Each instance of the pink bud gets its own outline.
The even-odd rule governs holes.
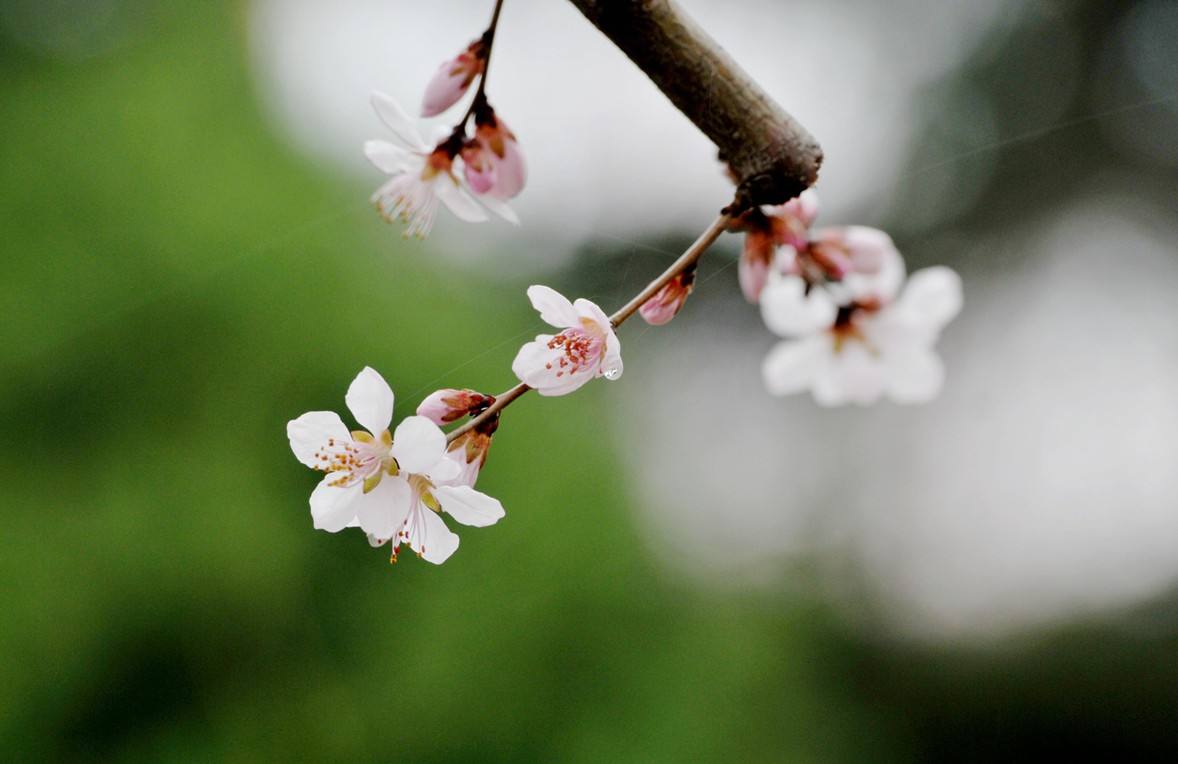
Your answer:
[[[483,73],[485,65],[481,41],[475,41],[464,51],[454,58],[444,62],[435,73],[427,86],[422,103],[422,116],[428,117],[436,116],[452,106],[463,96],[475,78]]]
[[[669,322],[682,308],[693,288],[695,275],[694,269],[677,275],[666,284],[648,300],[640,306],[639,313],[648,324],[655,325],[663,325]]]
[[[749,303],[757,303],[768,278],[770,268],[773,262],[776,246],[772,233],[768,230],[753,228],[746,233],[744,245],[738,266],[738,277],[743,294]]]
[[[443,389],[430,394],[418,407],[416,413],[429,419],[439,426],[451,423],[465,416],[479,412],[494,402],[494,398],[472,390]]]
[[[482,144],[489,155],[495,171],[494,181],[487,193],[498,199],[509,199],[519,194],[526,182],[527,173],[525,160],[514,134],[492,111],[476,128],[476,138]]]
[[[485,463],[493,435],[498,425],[499,417],[496,415],[481,425],[459,436],[448,447],[446,457],[457,463],[460,469],[459,475],[451,482],[456,485],[465,485],[473,487],[477,481],[478,475]]]
[[[476,140],[468,142],[462,149],[462,155],[465,177],[470,188],[477,194],[485,194],[491,191],[494,186],[497,175],[493,156],[483,143]]]

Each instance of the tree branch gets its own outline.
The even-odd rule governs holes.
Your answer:
[[[616,44],[719,149],[721,159],[729,164],[739,180],[735,212],[760,204],[778,204],[793,198],[815,182],[822,159],[822,149],[806,129],[783,110],[672,0],[570,0],[606,37]]]
[[[609,317],[611,326],[616,329],[663,287],[677,276],[696,264],[700,258],[728,227],[733,220],[727,213],[721,213],[717,219],[702,233],[692,245],[659,276],[648,284],[642,291]],[[522,382],[497,396],[490,406],[460,426],[447,433],[447,443],[451,443],[459,437],[495,416],[514,401],[532,388]]]

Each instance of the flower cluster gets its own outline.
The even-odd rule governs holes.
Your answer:
[[[494,21],[492,27],[463,51],[441,65],[426,88],[421,111],[423,117],[436,117],[458,103],[477,79],[479,84],[469,108],[452,129],[444,131],[433,143],[426,141],[406,113],[391,97],[375,91],[372,95],[373,108],[394,136],[394,142],[375,140],[364,143],[365,154],[375,167],[391,177],[372,194],[372,202],[388,222],[397,219],[406,224],[405,236],[426,237],[432,228],[439,204],[445,205],[457,218],[469,222],[487,221],[487,210],[516,225],[519,219],[506,201],[518,195],[526,182],[526,163],[515,136],[488,102],[484,89],[486,73],[494,38]]]
[[[783,338],[763,362],[764,381],[771,393],[782,395],[809,390],[820,405],[869,404],[885,396],[900,403],[926,402],[939,392],[945,371],[933,349],[942,328],[961,310],[961,279],[947,267],[926,268],[906,277],[904,261],[887,233],[867,227],[813,229],[819,206],[813,190],[779,206],[748,208],[741,194],[686,251],[634,298],[610,316],[588,298],[571,301],[549,287],[533,284],[526,293],[542,320],[556,329],[522,345],[511,366],[520,383],[495,397],[470,389],[447,388],[432,393],[391,432],[394,392],[377,372],[365,367],[348,388],[345,402],[362,429],[350,431],[335,413],[315,410],[287,423],[291,450],[302,463],[324,475],[309,497],[313,527],[330,532],[359,527],[374,547],[390,544],[393,563],[403,545],[435,565],[451,557],[460,542],[442,517],[473,527],[491,526],[505,515],[501,502],[475,490],[504,407],[531,389],[543,396],[564,396],[599,378],[618,380],[624,371],[616,328],[636,312],[650,325],[665,325],[680,312],[694,288],[698,258],[726,231],[745,234],[737,279],[747,301],[759,305],[766,326]],[[371,162],[390,177],[371,198],[385,219],[405,222],[407,235],[423,237],[430,232],[440,204],[464,221],[486,221],[489,212],[519,223],[507,201],[522,191],[527,169],[515,136],[487,101],[485,85],[502,0],[498,0],[489,30],[438,69],[424,91],[421,115],[434,118],[456,105],[477,81],[469,107],[453,127],[427,142],[405,111],[391,97],[374,92],[371,102],[395,140],[366,142],[364,150]]]
[[[943,383],[944,369],[933,348],[942,328],[959,312],[962,302],[961,282],[956,273],[945,267],[926,268],[906,278],[904,261],[886,232],[859,226],[810,230],[818,212],[818,200],[811,189],[783,206],[750,210],[734,222],[733,228],[746,234],[739,270],[741,287],[748,301],[759,303],[767,327],[783,338],[762,364],[764,381],[771,394],[784,395],[809,390],[820,405],[870,404],[885,396],[899,403],[920,403],[935,397]]]
[[[392,545],[391,561],[395,563],[400,545],[405,545],[429,562],[441,564],[458,548],[459,539],[440,518],[443,512],[464,525],[481,527],[493,524],[505,515],[501,502],[473,489],[477,468],[473,474],[447,450],[445,435],[433,421],[422,415],[406,417],[392,434],[389,430],[394,406],[394,394],[382,376],[370,368],[362,369],[349,388],[344,401],[362,429],[350,432],[335,412],[311,411],[288,423],[287,432],[292,451],[303,464],[325,475],[309,497],[314,528],[334,533],[355,526],[364,532],[373,546]]]

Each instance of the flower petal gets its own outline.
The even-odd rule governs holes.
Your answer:
[[[372,91],[371,96],[371,103],[378,116],[400,141],[404,147],[412,151],[423,154],[428,153],[429,149],[415,125],[398,103],[389,96],[378,91]]]
[[[602,360],[599,375],[611,381],[617,380],[622,374],[624,369],[620,350],[620,342],[614,331],[610,330],[606,336],[605,345],[605,350]]]
[[[797,393],[810,388],[821,371],[829,362],[832,351],[829,338],[823,335],[815,335],[804,339],[779,342],[766,357],[762,366],[763,381],[769,393],[776,395],[787,395]]]
[[[580,319],[590,319],[600,327],[600,330],[603,335],[612,331],[612,326],[608,316],[596,303],[584,298],[579,298],[572,304]],[[579,320],[577,325],[582,325]]]
[[[520,221],[518,216],[508,203],[488,195],[478,196],[478,201],[490,211],[501,218],[514,225],[520,225]]]
[[[462,472],[462,467],[459,462],[449,457],[448,451],[446,457],[438,460],[428,471],[427,475],[430,481],[438,485],[452,482],[458,479]]]
[[[436,564],[442,564],[459,547],[459,537],[450,530],[439,515],[419,503],[410,512],[405,524],[403,541],[427,561]]]
[[[864,405],[876,402],[884,392],[885,378],[883,364],[858,341],[849,341],[817,373],[812,390],[815,400],[822,406],[836,406],[851,402]]]
[[[518,195],[525,185],[527,174],[526,165],[523,154],[514,138],[508,138],[504,144],[504,156],[496,161],[496,172],[494,185],[490,193],[500,199],[508,199]]]
[[[558,328],[576,327],[580,325],[580,316],[569,300],[559,293],[549,287],[541,285],[532,285],[527,290],[527,295],[532,305],[539,313],[542,320],[551,325]]]
[[[838,307],[827,291],[820,287],[811,288],[807,295],[805,282],[801,277],[772,274],[767,285],[761,295],[760,305],[763,319],[770,330],[782,337],[806,336],[826,329],[833,325],[838,312]]]
[[[314,528],[334,533],[344,529],[356,516],[356,500],[362,495],[362,483],[358,482],[345,486],[339,486],[340,481],[345,478],[346,474],[337,472],[326,475],[310,495],[310,505]]]
[[[506,514],[500,501],[467,486],[441,486],[435,489],[435,494],[445,512],[464,525],[475,527],[485,527],[494,524]]]
[[[925,403],[935,398],[942,388],[945,374],[943,364],[937,355],[931,348],[916,346],[888,353],[885,357],[886,390],[890,398],[898,403],[907,404]]]
[[[906,269],[903,257],[895,247],[890,237],[885,232],[862,226],[851,226],[844,229],[829,229],[821,234],[836,241],[841,241],[846,248],[854,268],[838,286],[840,294],[845,294],[847,301],[877,301],[887,304],[894,300],[904,283]]]
[[[407,172],[415,164],[414,159],[420,159],[406,149],[394,145],[385,141],[375,140],[369,140],[364,143],[364,153],[371,163],[384,173],[393,174]]]
[[[445,434],[435,424],[425,417],[413,415],[405,418],[397,427],[393,437],[392,455],[396,460],[401,470],[410,473],[425,473],[443,457],[446,444]]]
[[[902,295],[897,302],[896,307],[912,318],[936,330],[941,329],[960,312],[962,305],[962,283],[959,275],[950,268],[943,266],[935,266],[916,271],[909,278]]]
[[[451,177],[443,174],[439,176],[434,185],[434,191],[443,204],[457,217],[462,221],[473,223],[484,222],[489,219],[485,211],[466,191],[459,187]]]
[[[411,506],[412,490],[404,477],[387,475],[369,492],[355,499],[356,515],[359,525],[364,532],[378,539],[390,539],[403,524]]]
[[[460,100],[473,80],[473,73],[467,71],[463,57],[459,56],[442,63],[433,76],[427,86],[424,94],[421,112],[423,117],[433,117],[448,109]]]
[[[308,467],[317,468],[322,464],[314,457],[318,451],[327,445],[329,440],[333,439],[343,442],[351,442],[350,432],[337,414],[325,411],[307,412],[297,419],[288,422],[287,433],[291,448],[298,460]]]
[[[762,230],[754,229],[747,232],[738,265],[738,278],[742,292],[748,302],[755,304],[759,301],[767,280],[776,249],[776,245],[770,233]]]
[[[389,428],[394,407],[394,393],[381,375],[370,367],[365,367],[352,382],[346,394],[345,401],[349,409],[358,423],[372,434],[377,435]]]

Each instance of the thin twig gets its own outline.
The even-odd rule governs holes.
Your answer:
[[[730,219],[727,214],[722,213],[694,243],[658,277],[620,309],[610,316],[611,325],[615,328],[619,326],[669,282],[696,262],[708,248],[726,229]]]
[[[728,227],[731,217],[726,213],[721,213],[697,240],[658,277],[651,282],[621,308],[610,316],[611,327],[617,328],[631,316],[648,300],[674,278],[696,264],[705,251],[709,248]],[[447,434],[447,443],[451,443],[456,439],[498,414],[511,403],[532,388],[522,382],[495,397],[495,402],[482,412]]]
[[[484,33],[482,40],[485,50],[485,55],[483,69],[479,79],[475,94],[466,112],[458,124],[459,129],[464,127],[470,119],[486,102],[485,90],[494,43],[496,33],[500,15],[504,0],[496,0],[490,25]]]

